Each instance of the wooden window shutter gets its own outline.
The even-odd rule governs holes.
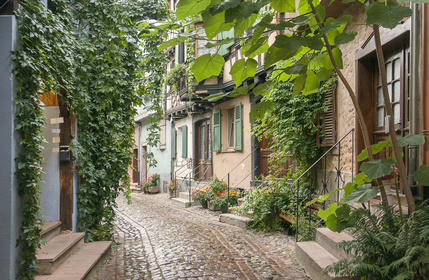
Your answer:
[[[173,159],[176,158],[177,148],[177,132],[175,128],[172,129],[171,138],[171,156]]]
[[[188,140],[187,126],[185,125],[183,126],[182,127],[182,156],[183,158],[187,158],[187,151],[188,143],[187,138]]]
[[[234,128],[235,130],[235,150],[239,151],[243,149],[243,130],[242,111],[242,103],[241,102],[237,104],[236,103],[234,112],[235,118]]]
[[[221,152],[221,110],[217,110],[213,112],[213,151],[216,152]]]
[[[327,147],[334,145],[336,141],[336,117],[335,102],[336,82],[331,87],[326,90],[323,95],[323,101],[327,110],[324,114],[322,130],[323,134],[322,146]]]
[[[232,30],[227,31],[223,31],[218,34],[218,40],[222,40],[228,38],[234,38],[234,28],[230,29]],[[234,41],[232,41],[219,47],[218,52],[221,56],[223,56],[229,53],[229,49],[234,43]]]

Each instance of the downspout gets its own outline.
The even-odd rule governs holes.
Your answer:
[[[424,83],[423,94],[423,108],[429,108],[429,52],[427,48],[423,48],[424,52],[423,53],[423,67],[424,73],[423,79]],[[426,140],[424,148],[423,163],[429,166],[429,113],[427,110],[423,110],[423,134]],[[422,4],[423,10],[423,21],[422,25],[424,26],[423,33],[423,40],[424,46],[428,46],[429,42],[429,21],[426,19],[429,15],[429,4]],[[429,198],[429,186],[425,186],[423,189],[423,199]]]
[[[412,12],[413,12],[411,19],[410,42],[410,89],[409,122],[409,134],[418,134],[418,115],[419,110],[418,106],[419,90],[419,60],[420,56],[419,47],[419,30],[418,7],[416,3],[411,3]],[[417,170],[418,160],[418,146],[414,145],[409,145],[409,170],[408,174],[413,174]],[[422,193],[418,191],[418,187],[411,175],[408,180],[414,196],[417,198],[421,198]]]

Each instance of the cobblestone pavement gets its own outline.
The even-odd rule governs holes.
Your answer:
[[[252,230],[243,229],[219,222],[219,213],[212,212],[199,206],[194,206],[190,208],[181,208],[173,205],[166,194],[149,195],[140,193],[131,194],[132,204],[128,205],[123,197],[118,198],[118,206],[116,223],[114,252],[108,261],[99,270],[95,278],[108,280],[127,279],[271,279],[310,279],[302,268],[295,262],[295,247],[293,237],[280,233],[259,233]]]

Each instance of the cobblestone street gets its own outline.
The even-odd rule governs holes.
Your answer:
[[[132,204],[128,205],[123,197],[118,198],[119,208],[117,212],[115,239],[118,243],[115,247],[115,251],[107,262],[98,272],[96,279],[253,279],[309,279],[304,270],[299,267],[295,260],[295,248],[293,237],[278,233],[258,233],[252,230],[243,229],[219,222],[219,213],[212,212],[199,206],[194,206],[190,208],[180,208],[172,204],[166,194],[149,195],[141,193],[131,193]]]

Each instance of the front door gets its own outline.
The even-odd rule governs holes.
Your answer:
[[[401,48],[385,58],[386,76],[388,87],[390,100],[392,105],[393,117],[395,128],[395,133],[398,137],[407,135],[409,130],[408,106],[409,102],[408,86],[409,76],[409,71],[408,62],[409,52],[407,48]],[[380,75],[377,75],[375,90],[376,94],[375,105],[375,124],[373,133],[374,143],[379,143],[389,139],[388,128],[386,117],[386,109],[381,87],[381,79]],[[387,149],[374,156],[379,159],[392,156],[390,149]],[[404,149],[404,157],[407,162],[408,156],[408,149]]]
[[[198,122],[196,126],[197,136],[197,166],[194,178],[198,180],[209,180],[212,176],[212,141],[211,124],[210,120],[203,120],[205,121]]]
[[[273,159],[271,155],[273,151],[270,147],[270,141],[264,137],[261,139],[260,146],[261,151],[260,156],[260,169],[261,175],[265,177],[269,175],[273,175],[279,178],[284,178],[288,174],[289,170],[293,168],[293,163],[292,156],[284,163],[279,164],[278,162]]]

